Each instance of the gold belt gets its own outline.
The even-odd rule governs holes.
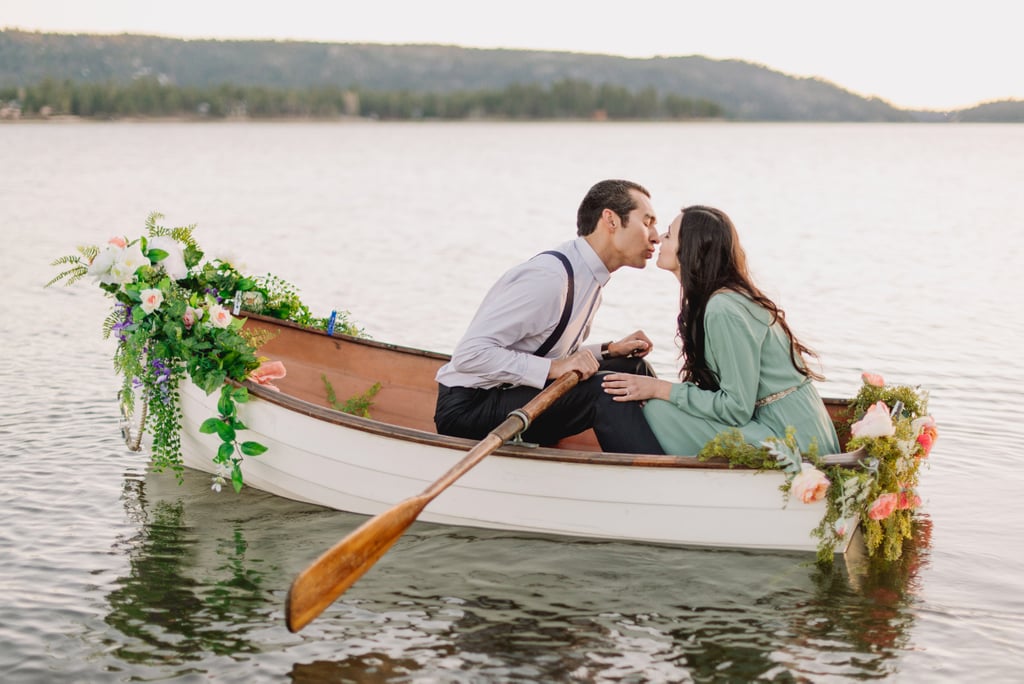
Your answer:
[[[755,408],[760,408],[770,404],[800,389],[806,382],[806,381],[797,385],[766,396],[755,401]]]

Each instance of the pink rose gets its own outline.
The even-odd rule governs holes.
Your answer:
[[[127,242],[125,238],[118,236],[110,238],[108,244],[114,245],[122,249],[127,246]]]
[[[877,437],[894,436],[895,428],[892,422],[888,406],[883,401],[878,401],[868,409],[863,418],[851,425],[851,433],[853,437]]]
[[[279,388],[272,384],[271,381],[285,377],[286,373],[286,369],[282,362],[278,361],[268,361],[261,364],[258,368],[251,372],[248,378],[254,382],[279,392]]]
[[[182,318],[183,322],[187,329],[191,329],[195,323],[197,319],[197,313],[196,309],[192,308],[191,306],[187,306]]]
[[[884,387],[885,383],[882,376],[874,373],[864,372],[861,377],[864,383],[871,386],[880,387]]]
[[[872,520],[884,520],[897,508],[898,502],[898,496],[894,493],[886,493],[878,497],[869,508],[868,515]]]
[[[824,473],[807,464],[803,464],[801,472],[794,477],[789,491],[804,503],[811,503],[821,500],[825,495],[829,486],[830,482]]]

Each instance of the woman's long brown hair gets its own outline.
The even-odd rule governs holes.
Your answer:
[[[682,345],[683,363],[680,376],[683,381],[690,381],[703,389],[718,390],[720,380],[708,366],[705,353],[704,317],[708,302],[712,295],[723,288],[742,294],[771,313],[773,323],[778,323],[790,341],[790,357],[795,369],[806,377],[821,380],[822,376],[810,370],[804,356],[818,357],[793,335],[785,319],[785,312],[754,285],[748,271],[746,257],[731,219],[722,211],[708,206],[694,205],[682,209],[682,219],[678,230],[677,255],[680,264],[682,289],[680,309],[677,322]]]

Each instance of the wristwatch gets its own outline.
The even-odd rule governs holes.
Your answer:
[[[602,360],[608,360],[611,356],[610,350],[610,346],[611,342],[602,343],[600,351]]]

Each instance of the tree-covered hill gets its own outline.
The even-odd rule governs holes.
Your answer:
[[[142,77],[174,87],[208,89],[227,84],[244,88],[257,87],[286,91],[312,88],[357,89],[362,92],[453,93],[495,91],[523,85],[545,89],[567,82],[624,88],[633,93],[653,89],[659,98],[676,98],[682,101],[713,103],[725,117],[742,120],[795,121],[913,121],[914,115],[875,98],[864,98],[823,80],[788,76],[760,65],[734,60],[713,60],[698,56],[634,59],[604,55],[518,50],[490,50],[431,45],[334,44],[306,42],[193,40],[133,35],[73,35],[4,30],[0,32],[0,89],[30,86],[46,80],[126,85]]]
[[[972,108],[959,111],[954,113],[952,120],[963,122],[992,123],[1024,123],[1024,100],[1004,100],[984,103]]]

